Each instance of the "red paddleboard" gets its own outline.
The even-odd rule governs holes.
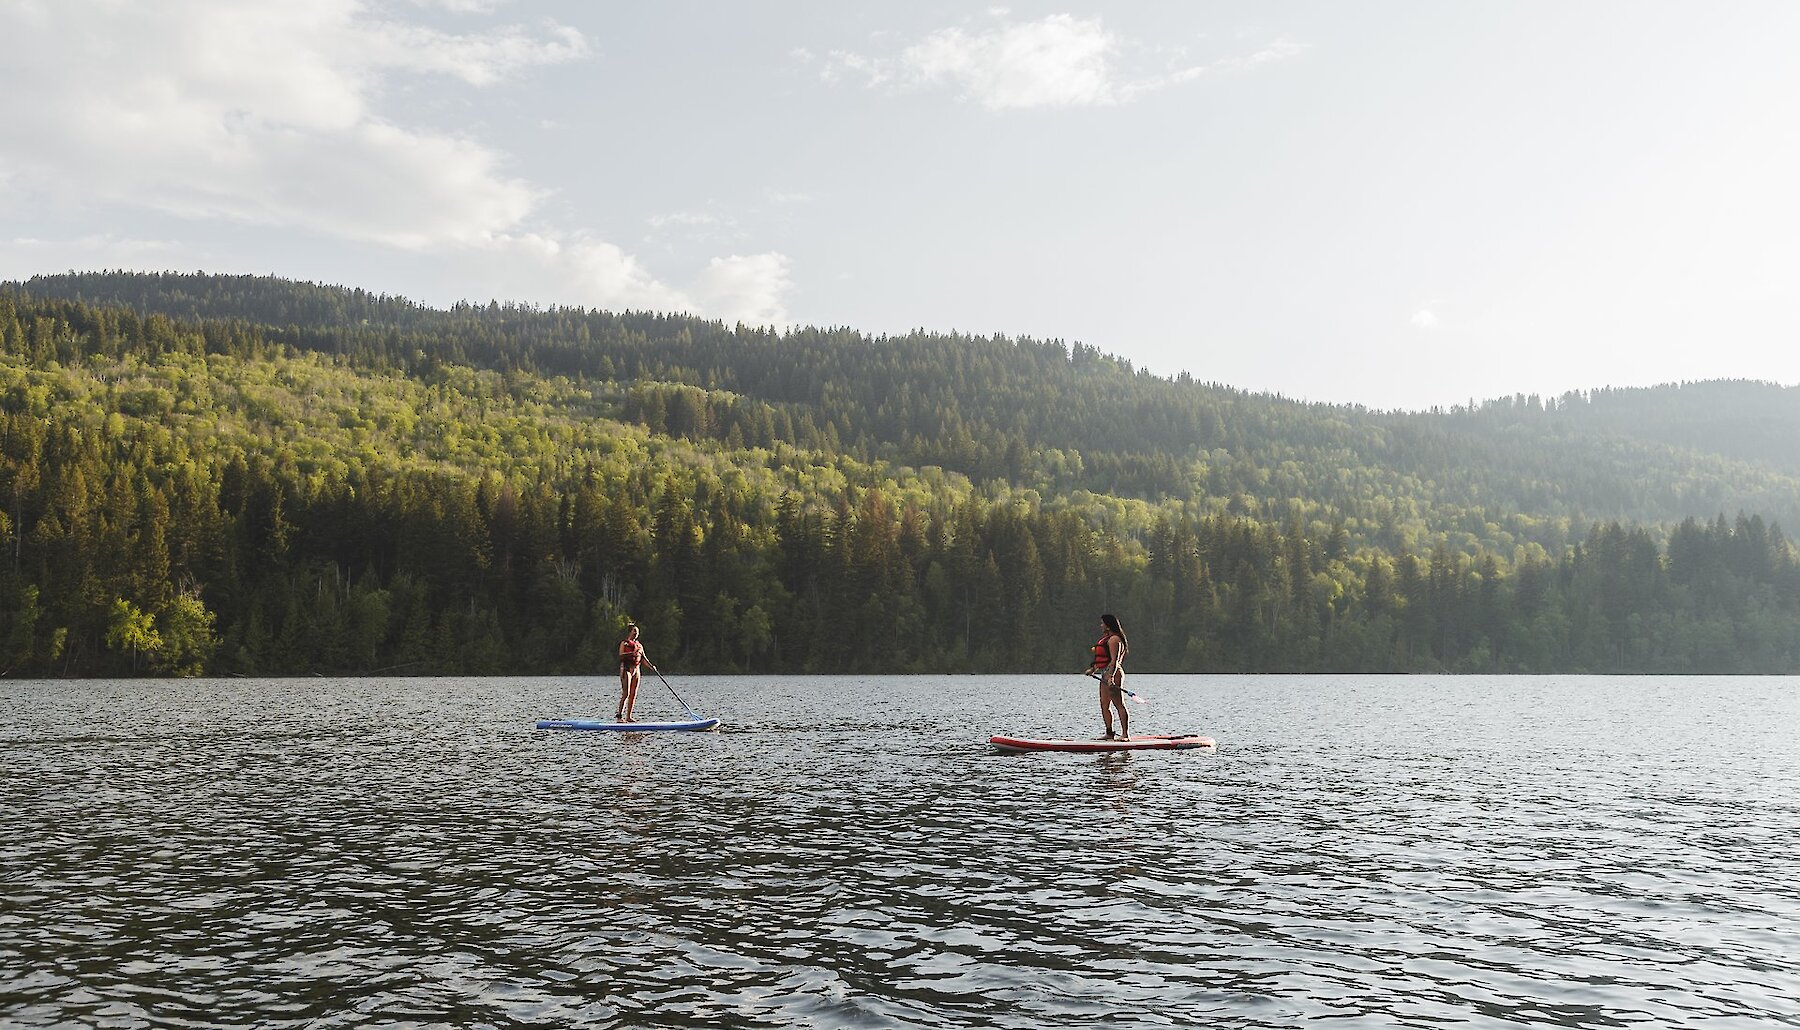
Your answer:
[[[1141,735],[1120,739],[1052,739],[1026,738],[998,735],[990,737],[990,743],[996,747],[1008,751],[1106,752],[1147,750],[1206,748],[1215,746],[1215,741],[1209,737],[1190,734],[1175,735]]]

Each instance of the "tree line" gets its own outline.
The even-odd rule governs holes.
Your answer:
[[[1024,418],[1030,382],[1095,361],[1137,386],[1147,377],[1083,348],[946,338],[938,358],[979,351],[950,376],[927,360],[873,392],[858,375],[919,360],[902,342],[839,337],[813,379],[776,389],[795,355],[682,369],[645,333],[640,344],[574,345],[582,361],[548,372],[540,350],[517,343],[475,355],[449,323],[477,327],[540,319],[665,318],[479,309],[441,314],[375,297],[365,324],[284,328],[235,317],[175,315],[0,291],[0,541],[10,558],[0,579],[0,670],[14,676],[331,673],[557,673],[606,671],[625,618],[638,620],[660,665],[685,671],[1071,671],[1080,667],[1099,610],[1124,617],[1139,671],[1792,672],[1800,662],[1800,577],[1792,544],[1759,513],[1652,523],[1572,519],[1591,499],[1517,510],[1457,501],[1436,483],[1420,497],[1386,488],[1418,473],[1340,460],[1317,491],[1318,470],[1395,427],[1368,414],[1219,392],[1275,413],[1209,429],[1145,427],[1137,439],[1110,444]],[[1494,425],[1496,470],[1471,466],[1461,487],[1476,495],[1505,474],[1506,436],[1550,416],[1524,401],[1472,407],[1455,418]],[[949,410],[937,386],[987,373],[999,378],[978,418]],[[1458,428],[1420,430],[1419,467],[1459,463]],[[1783,472],[1739,457],[1704,461],[1778,494]],[[321,321],[342,316],[339,294],[299,291]],[[605,366],[636,346],[656,376]],[[1612,445],[1648,460],[1672,446],[1618,439]],[[1161,393],[1197,385],[1158,379],[1144,386],[1148,413]],[[826,353],[803,334],[794,347],[803,358]],[[752,342],[765,330],[706,330]]]

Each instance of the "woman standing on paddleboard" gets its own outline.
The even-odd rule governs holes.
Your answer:
[[[1105,739],[1115,739],[1113,713],[1116,708],[1119,721],[1118,739],[1130,739],[1129,717],[1125,702],[1123,660],[1128,650],[1127,640],[1119,620],[1113,614],[1102,614],[1103,635],[1093,647],[1093,658],[1088,673],[1099,680],[1099,698],[1101,714],[1105,728]]]
[[[639,641],[639,626],[628,623],[626,638],[620,642],[618,649],[621,692],[616,717],[618,722],[633,722],[632,713],[640,680],[640,665],[649,665],[654,670],[654,664],[650,663],[643,647]]]

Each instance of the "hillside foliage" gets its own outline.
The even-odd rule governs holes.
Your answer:
[[[492,305],[433,310],[394,297],[268,278],[112,273],[39,278],[0,289],[0,505],[0,670],[13,675],[606,672],[624,620],[640,622],[653,660],[680,671],[1076,671],[1103,609],[1125,620],[1136,671],[1791,672],[1800,667],[1800,562],[1778,525],[1800,512],[1800,396],[1770,383],[1724,382],[1500,400],[1411,414],[1312,404],[1149,373],[1081,344],[945,334],[874,337],[845,329],[776,331],[666,315]]]

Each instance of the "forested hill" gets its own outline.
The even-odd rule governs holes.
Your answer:
[[[668,315],[475,304],[436,311],[393,296],[261,277],[116,273],[41,277],[0,287],[6,429],[0,491],[13,566],[0,592],[13,667],[27,673],[119,671],[125,664],[176,671],[554,671],[593,667],[626,613],[696,669],[1061,668],[1097,604],[1137,611],[1134,650],[1142,669],[1795,669],[1795,555],[1776,525],[1800,519],[1800,392],[1764,383],[1721,382],[1490,401],[1440,412],[1384,412],[1295,401],[1146,372],[1082,344],[933,333],[874,337],[847,329],[775,331]]]
[[[1445,411],[1407,413],[1298,402],[1190,379],[1156,377],[1082,344],[946,334],[871,337],[848,329],[773,332],[679,316],[474,304],[436,311],[393,296],[265,277],[115,273],[37,277],[23,285],[28,292],[213,324],[215,335],[258,326],[267,340],[421,378],[442,364],[622,384],[622,417],[674,435],[765,448],[780,440],[913,467],[931,466],[1060,498],[1082,490],[1265,518],[1344,519],[1351,536],[1391,547],[1428,547],[1442,533],[1459,549],[1533,541],[1554,551],[1594,521],[1625,520],[1661,529],[1690,517],[1753,511],[1785,524],[1800,524],[1800,389],[1753,382],[1715,382],[1490,400]]]

